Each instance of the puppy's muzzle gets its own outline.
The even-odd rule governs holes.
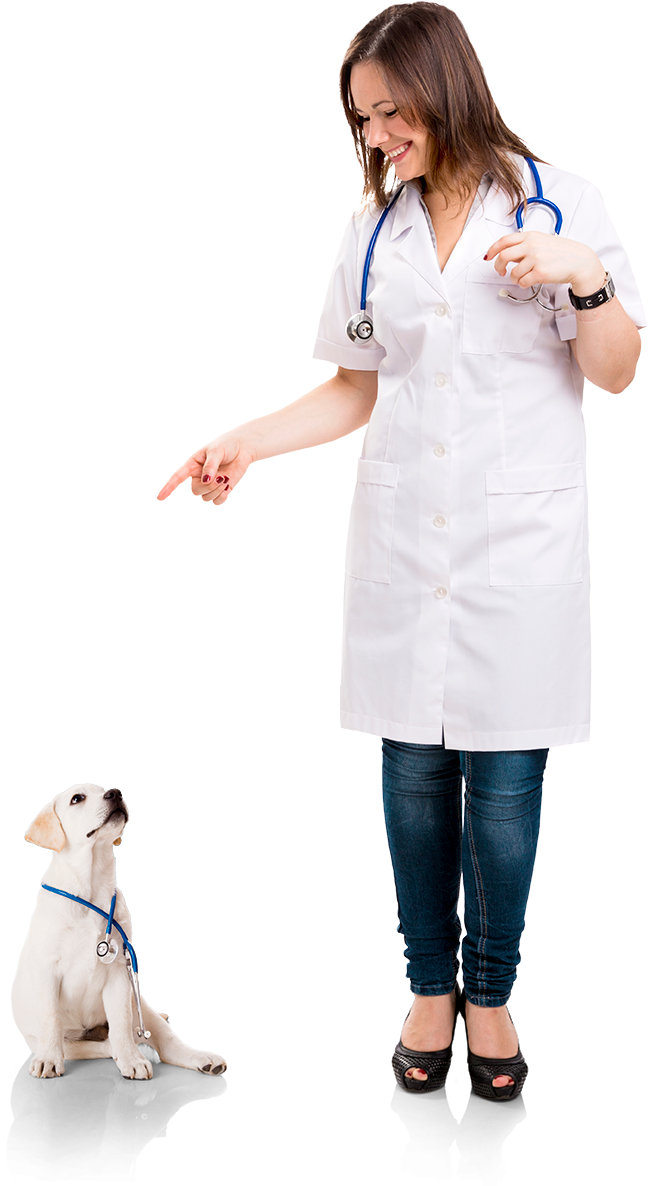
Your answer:
[[[101,824],[96,828],[87,833],[88,838],[107,823],[114,816],[118,814],[124,816],[124,823],[128,822],[129,815],[120,790],[114,788],[104,793],[103,797],[107,804],[107,812]]]

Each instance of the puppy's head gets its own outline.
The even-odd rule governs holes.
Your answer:
[[[105,840],[113,844],[119,843],[122,831],[128,819],[128,812],[120,791],[116,789],[107,790],[94,784],[78,784],[59,795],[41,811],[28,828],[24,839],[40,846],[59,852],[66,847],[79,848]]]

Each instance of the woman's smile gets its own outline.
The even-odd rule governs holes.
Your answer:
[[[414,128],[401,116],[390,94],[381,72],[372,61],[356,63],[351,70],[350,85],[354,107],[367,144],[370,148],[379,149],[392,163],[399,179],[403,181],[424,175],[427,169],[430,136],[425,128]]]
[[[382,150],[389,159],[393,161],[401,160],[409,150],[413,141],[407,141],[406,143],[402,144],[391,150],[385,149]]]

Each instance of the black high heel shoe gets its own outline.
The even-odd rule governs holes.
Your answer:
[[[519,1047],[516,1055],[512,1058],[481,1058],[472,1053],[469,1046],[466,1025],[466,1040],[468,1052],[468,1065],[473,1091],[482,1098],[499,1100],[516,1098],[522,1091],[528,1072],[528,1067]],[[492,1079],[505,1074],[514,1080],[513,1084],[497,1087],[493,1086]],[[465,989],[463,989],[459,1003],[459,1008],[465,1023],[466,1019],[466,1002]]]
[[[466,1041],[471,1088],[470,1095],[457,1131],[456,1142],[460,1154],[457,1177],[461,1181],[481,1181],[483,1186],[496,1186],[506,1172],[503,1150],[503,1144],[517,1126],[527,1119],[526,1105],[521,1093],[528,1074],[528,1067],[517,1042],[516,1058],[481,1058],[470,1050],[466,1027]],[[499,1075],[510,1075],[516,1083],[495,1089],[491,1080]],[[458,1006],[465,1023],[465,988]],[[499,1108],[490,1107],[495,1098],[501,1103]]]
[[[446,1049],[428,1052],[418,1051],[405,1047],[399,1039],[392,1060],[392,1065],[397,1082],[408,1091],[422,1093],[437,1090],[444,1086],[452,1059],[452,1044],[460,1007],[460,994],[456,980],[454,987],[455,997],[455,1011],[451,1042]],[[426,1072],[428,1079],[420,1080],[405,1076],[407,1071],[417,1068]]]
[[[401,1172],[414,1174],[418,1178],[433,1178],[439,1181],[449,1181],[452,1177],[452,1162],[449,1151],[456,1139],[459,1123],[452,1111],[444,1084],[452,1062],[452,1043],[443,1050],[423,1051],[410,1049],[399,1040],[392,1058],[392,1065],[396,1081],[392,1101],[389,1106],[406,1128],[409,1139],[400,1160]],[[416,1066],[427,1073],[427,1079],[408,1079],[404,1073]],[[454,1041],[459,1011],[459,986],[455,980],[455,1025],[451,1028]]]

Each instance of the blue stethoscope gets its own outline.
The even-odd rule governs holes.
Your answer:
[[[346,326],[346,332],[351,341],[368,341],[373,335],[374,329],[372,319],[366,310],[367,286],[370,267],[376,240],[388,214],[406,187],[404,182],[396,191],[379,219],[368,246],[363,271],[361,295],[361,311],[349,319]],[[536,185],[536,195],[526,198],[526,205],[540,205],[551,210],[555,220],[554,234],[559,235],[563,222],[563,216],[558,206],[544,197],[542,183],[535,163],[530,157],[525,159],[531,170]],[[557,311],[540,301],[538,296],[543,285],[536,285],[530,296],[526,298],[515,297],[505,289],[501,289],[499,295],[518,303],[526,303],[536,300],[541,307],[551,312]],[[516,213],[516,226],[519,231],[524,231],[524,203],[520,203]]]
[[[124,956],[138,1014],[139,1028],[136,1032],[139,1038],[149,1039],[151,1035],[145,1028],[142,1013],[138,974],[138,965],[135,951],[124,930],[114,918],[114,914],[116,902],[116,891],[113,896],[108,914],[100,908],[88,901],[58,888],[42,883],[42,888],[48,891],[67,898],[84,906],[94,911],[107,920],[107,925],[104,939],[97,944],[96,953],[103,963],[112,963],[118,954],[118,948],[111,936],[113,925],[122,938]]]

